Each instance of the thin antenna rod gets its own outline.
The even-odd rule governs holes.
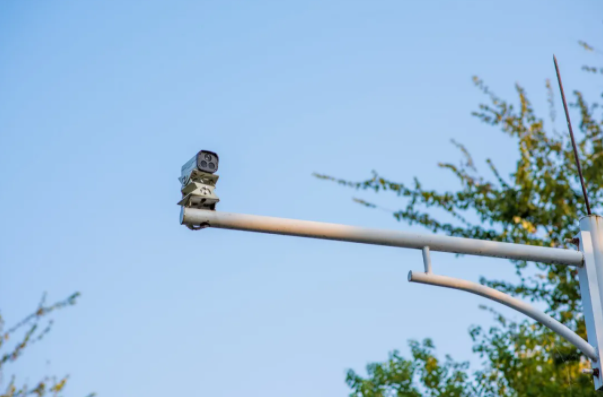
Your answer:
[[[581,168],[576,145],[570,119],[563,88],[558,65],[555,55],[554,54],[553,58],[560,90],[566,118],[568,126],[572,144],[575,159],[580,179],[582,190],[586,205],[588,215],[591,215],[591,211]]]

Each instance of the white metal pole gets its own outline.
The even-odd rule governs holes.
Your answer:
[[[201,226],[295,236],[360,243],[417,249],[421,250],[428,245],[430,250],[436,251],[494,257],[548,263],[554,263],[575,266],[581,266],[583,261],[583,254],[578,251],[556,248],[534,246],[446,236],[431,234],[421,234],[382,229],[377,229],[308,221],[261,216],[240,214],[190,208],[183,208],[181,215],[181,223],[190,226]]]
[[[578,270],[584,316],[587,330],[588,341],[597,351],[599,357],[603,357],[603,296],[602,292],[603,282],[603,218],[595,215],[591,215],[580,219],[580,248],[584,257],[584,264]],[[597,390],[603,388],[603,375],[600,360],[597,364],[592,366],[594,383]]]

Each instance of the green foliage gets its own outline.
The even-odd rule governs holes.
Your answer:
[[[346,382],[355,392],[350,395],[355,397],[368,396],[384,397],[395,396],[406,396],[410,397],[431,396],[449,397],[469,395],[466,382],[468,363],[457,363],[447,356],[443,364],[433,355],[434,345],[430,339],[426,339],[420,344],[414,340],[409,342],[413,360],[407,360],[400,356],[398,351],[391,352],[388,362],[369,364],[367,368],[369,379],[364,379],[352,370],[348,370]]]
[[[357,189],[392,194],[404,200],[401,209],[392,213],[396,220],[423,226],[433,232],[455,236],[543,246],[572,248],[571,241],[579,230],[577,219],[586,214],[569,135],[554,129],[555,113],[554,93],[550,82],[546,80],[549,108],[548,123],[537,115],[523,88],[516,84],[517,102],[512,103],[497,96],[478,78],[474,76],[473,83],[488,99],[472,114],[485,124],[495,127],[515,140],[517,151],[516,169],[504,178],[490,158],[486,160],[488,175],[479,172],[468,150],[460,143],[452,142],[461,152],[463,160],[460,164],[443,163],[438,165],[453,175],[459,181],[459,188],[451,192],[426,188],[416,177],[412,183],[396,182],[376,172],[368,179],[357,182],[316,174],[319,178]],[[424,355],[418,354],[419,344],[411,342],[412,359],[406,360],[394,352],[385,364],[369,364],[366,380],[350,371],[346,382],[354,391],[351,396],[477,395],[482,396],[581,396],[594,395],[591,378],[580,373],[588,362],[576,349],[547,329],[527,321],[519,323],[510,322],[496,313],[497,325],[486,331],[479,327],[473,327],[470,332],[475,352],[483,359],[482,368],[469,375],[465,365],[448,360],[441,364],[434,358],[432,342],[422,345]],[[580,294],[576,269],[561,265],[515,261],[519,282],[483,279],[482,283],[512,295],[547,304],[547,312],[585,338],[586,333],[581,311]],[[603,202],[603,118],[596,114],[599,104],[589,105],[581,93],[574,90],[575,103],[571,104],[579,116],[578,150],[593,212],[601,211]],[[437,364],[428,371],[441,375],[435,383],[423,375],[428,360]],[[356,198],[356,202],[370,208],[379,208],[377,204]],[[586,43],[580,42],[581,47],[593,52],[598,52]],[[434,209],[445,216],[433,216]],[[451,387],[447,381],[455,378]]]
[[[490,328],[487,332],[478,326],[473,326],[469,332],[475,345],[473,350],[485,359],[484,368],[475,372],[473,381],[479,396],[596,396],[591,380],[588,376],[581,373],[581,369],[588,368],[588,362],[573,346],[542,326],[524,321],[520,323],[510,322],[495,312],[499,326]]]
[[[55,311],[70,306],[75,305],[81,293],[77,292],[65,299],[50,305],[45,305],[45,294],[36,310],[8,330],[4,331],[4,320],[0,315],[0,375],[4,373],[6,365],[14,362],[21,357],[26,349],[43,339],[50,331],[53,325],[53,320],[48,320],[44,326],[40,328],[40,323]],[[47,377],[37,382],[33,388],[25,384],[17,388],[14,375],[8,383],[3,393],[0,397],[24,397],[28,395],[34,395],[39,397],[48,396],[58,397],[64,389],[68,379],[68,375],[61,378],[53,377]],[[9,347],[10,342],[13,338],[17,338],[16,343]],[[94,394],[90,394],[88,397],[94,396]]]

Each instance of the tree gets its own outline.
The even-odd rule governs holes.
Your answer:
[[[57,310],[70,306],[75,305],[81,293],[77,292],[67,298],[50,305],[45,304],[45,294],[40,303],[35,311],[13,326],[5,331],[3,318],[0,315],[0,375],[4,374],[5,366],[14,362],[21,357],[25,349],[42,340],[50,331],[54,321],[49,319],[44,327],[40,327],[41,322],[46,319],[49,315]],[[18,388],[16,385],[16,380],[13,375],[8,383],[3,393],[0,397],[23,397],[29,395],[35,395],[39,397],[46,396],[58,396],[64,389],[68,379],[68,375],[61,378],[53,377],[47,377],[35,383],[34,387],[24,384]],[[18,341],[9,348],[10,341],[15,338]],[[94,394],[90,394],[88,397],[94,396]]]
[[[550,125],[537,116],[523,88],[516,84],[517,105],[498,97],[477,76],[472,82],[488,99],[472,114],[482,122],[498,129],[515,139],[519,158],[514,171],[506,179],[489,158],[486,162],[489,169],[488,177],[479,172],[468,150],[461,143],[452,142],[462,152],[463,160],[460,165],[446,163],[438,165],[454,175],[460,184],[458,190],[442,192],[426,188],[417,178],[410,184],[393,181],[375,171],[369,179],[357,182],[316,174],[318,178],[333,181],[352,188],[396,195],[404,200],[403,208],[393,213],[396,220],[420,225],[435,233],[441,232],[454,236],[545,246],[571,248],[571,240],[579,230],[577,221],[585,212],[577,171],[568,134],[554,130],[555,113],[554,92],[550,81],[546,81],[548,96]],[[405,359],[395,350],[386,362],[368,364],[366,378],[349,369],[346,381],[353,391],[351,396],[565,396],[595,396],[591,378],[581,373],[581,369],[588,367],[588,360],[574,347],[543,326],[528,321],[512,322],[490,308],[497,324],[488,330],[473,325],[470,330],[474,351],[482,359],[482,368],[469,372],[468,363],[459,363],[448,357],[443,361],[437,359],[433,342],[427,339],[422,342],[410,341],[411,358]],[[513,261],[519,277],[518,283],[482,278],[481,283],[518,297],[545,303],[549,314],[586,338],[576,269],[561,265]],[[603,202],[603,116],[596,114],[600,104],[588,104],[581,92],[573,91],[575,102],[570,105],[579,112],[579,135],[577,144],[593,212],[601,209]],[[429,213],[432,208],[442,210],[449,215],[449,219],[436,218]],[[590,73],[603,73],[603,69],[584,65],[583,70]],[[358,199],[353,200],[369,208],[378,208],[377,204]],[[586,42],[578,42],[586,51],[595,51]]]

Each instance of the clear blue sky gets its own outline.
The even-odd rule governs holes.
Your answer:
[[[402,183],[419,176],[428,187],[453,188],[456,182],[436,167],[439,161],[458,161],[461,157],[449,142],[452,137],[467,145],[484,171],[484,158],[491,157],[504,170],[510,170],[515,160],[511,139],[470,117],[482,97],[472,85],[471,76],[478,73],[500,96],[511,98],[515,81],[525,86],[541,115],[546,115],[544,79],[554,77],[552,54],[557,53],[567,88],[601,93],[601,83],[579,72],[583,63],[602,64],[600,55],[584,53],[576,44],[580,38],[601,45],[603,7],[600,2],[524,1],[489,2],[309,1],[172,1],[1,1],[0,15],[0,309],[10,325],[34,308],[44,290],[55,301],[77,290],[83,292],[79,305],[57,314],[54,332],[41,344],[35,345],[14,368],[21,380],[35,381],[40,374],[72,374],[67,395],[80,396],[94,390],[101,396],[331,396],[348,394],[343,378],[346,368],[361,370],[367,362],[384,359],[394,347],[407,353],[406,340],[433,336],[440,353],[475,362],[467,330],[470,324],[490,324],[490,316],[477,308],[482,298],[405,282],[408,270],[422,268],[420,252],[220,230],[189,231],[178,224],[179,169],[199,149],[206,148],[220,153],[219,210],[417,231],[381,212],[362,208],[350,201],[355,192],[312,178],[315,171],[353,179],[367,178],[373,168]],[[434,254],[434,271],[477,281],[480,275],[512,279],[514,270],[509,262]],[[390,208],[398,204],[390,198],[359,193]]]

